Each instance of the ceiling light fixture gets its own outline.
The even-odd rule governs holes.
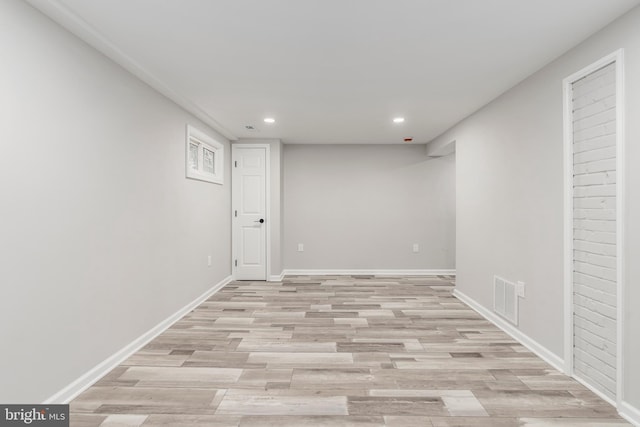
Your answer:
[[[406,120],[402,117],[398,117],[393,119],[393,122],[397,124],[402,123]]]
[[[273,118],[265,118],[264,121],[266,123],[271,124],[275,123],[275,119]]]

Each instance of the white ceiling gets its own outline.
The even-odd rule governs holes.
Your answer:
[[[427,142],[639,3],[637,0],[28,0],[37,7],[221,131],[230,138],[280,138],[286,143],[398,143],[408,135],[419,143]],[[407,118],[402,126],[391,123],[395,115]],[[264,124],[263,118],[269,116],[278,120],[272,125]],[[255,125],[257,132],[246,131],[245,125]]]

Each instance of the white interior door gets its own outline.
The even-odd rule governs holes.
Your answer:
[[[565,128],[565,360],[566,371],[613,405],[620,404],[624,380],[622,342],[624,334],[624,201],[624,80],[623,51],[619,50],[568,77],[564,80]]]
[[[611,63],[574,82],[572,86],[573,132],[573,202],[574,208],[573,235],[573,277],[574,373],[609,398],[616,399],[617,341],[617,272],[616,199],[617,193],[616,174],[616,63]]]
[[[266,178],[267,174],[267,147],[232,146],[233,165],[232,182],[233,192],[232,196],[233,214],[234,258],[235,278],[238,280],[267,280],[267,228],[266,224],[267,198]]]

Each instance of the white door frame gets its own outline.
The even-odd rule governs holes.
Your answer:
[[[271,267],[270,265],[271,257],[271,188],[270,184],[271,178],[271,167],[270,144],[231,144],[232,154],[231,158],[232,178],[233,180],[233,170],[235,169],[236,153],[237,149],[252,148],[265,148],[265,199],[266,203],[265,210],[266,239],[265,258],[266,266],[265,281],[269,281],[271,274]],[[236,195],[232,193],[231,213],[232,223],[232,276],[235,281],[236,277],[236,265],[238,245],[237,241],[238,233],[235,217],[235,201]]]
[[[565,322],[564,326],[565,344],[564,355],[565,373],[577,379],[605,400],[618,408],[623,399],[624,361],[624,298],[626,283],[625,278],[624,241],[625,219],[625,133],[624,50],[620,49],[564,79],[563,83],[564,101],[564,259],[564,283],[565,301],[564,314]],[[573,290],[573,134],[572,84],[601,68],[616,63],[616,211],[617,311],[616,402],[612,400],[580,379],[575,377],[573,362],[574,357]]]

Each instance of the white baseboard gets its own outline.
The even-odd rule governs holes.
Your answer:
[[[640,409],[637,408],[625,401],[621,401],[618,407],[618,411],[621,416],[635,426],[640,426]]]
[[[279,275],[270,275],[268,281],[271,282],[277,282],[282,281],[285,275],[284,269]]]
[[[480,304],[455,288],[453,295],[466,304],[495,325],[548,363],[561,372],[565,373],[564,360],[528,336],[518,329],[508,323],[497,315],[490,311]]]
[[[444,275],[456,275],[456,269],[405,269],[379,269],[375,270],[363,269],[319,269],[315,270],[311,269],[287,269],[283,271],[283,275],[306,275],[310,276],[327,275],[366,275],[389,276],[421,276]]]
[[[61,390],[43,402],[45,404],[64,404],[68,403],[108,373],[133,354],[167,329],[172,325],[215,293],[231,281],[232,277],[228,276],[191,302],[130,343]]]
[[[611,405],[617,407],[616,401],[599,390],[589,383],[588,381],[577,375],[576,376],[575,372],[571,375],[571,377],[605,401]]]

